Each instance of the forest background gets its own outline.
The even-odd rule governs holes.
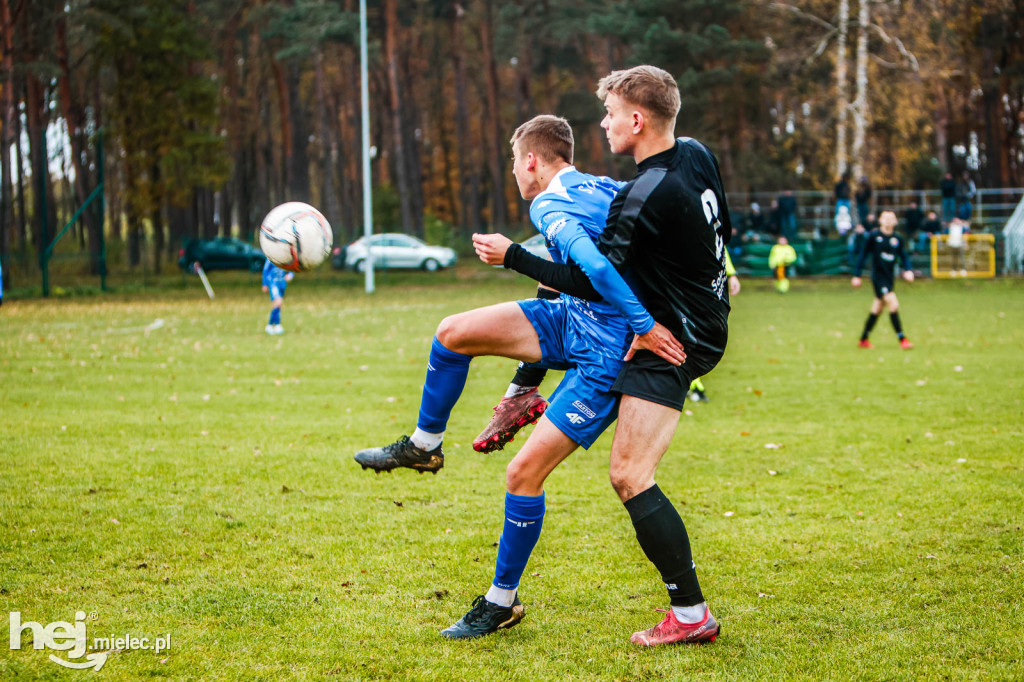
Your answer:
[[[677,77],[684,101],[677,132],[705,141],[718,155],[728,191],[830,190],[840,171],[870,176],[874,187],[935,188],[944,172],[970,172],[980,188],[1024,185],[1024,4],[1021,0],[546,0],[372,0],[368,1],[371,166],[375,228],[456,243],[478,230],[523,234],[528,212],[512,180],[508,139],[517,124],[539,113],[557,113],[572,121],[577,139],[576,163],[589,172],[629,178],[633,161],[610,156],[599,123],[604,111],[593,92],[601,75],[639,63],[656,63]],[[97,275],[106,244],[123,267],[159,271],[171,265],[184,239],[234,233],[248,241],[270,207],[289,199],[319,206],[335,228],[335,244],[345,244],[363,231],[358,0],[0,0],[0,263],[30,264],[96,188],[103,164],[105,211],[95,201],[82,215],[68,240]]]

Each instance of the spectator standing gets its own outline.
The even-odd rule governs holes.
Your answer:
[[[908,243],[913,244],[923,226],[925,214],[919,207],[917,200],[912,200],[904,214],[904,229],[906,237]]]
[[[750,211],[746,218],[745,225],[747,232],[762,233],[765,231],[765,217],[758,202],[752,202],[750,205]]]
[[[797,201],[792,190],[787,190],[777,199],[781,226],[781,233],[789,240],[795,239],[797,235]]]
[[[851,190],[849,182],[850,178],[850,172],[844,172],[834,187],[835,213],[837,217],[844,206],[847,213],[852,213],[850,200],[851,194]]]
[[[870,204],[872,197],[872,189],[869,181],[866,176],[861,176],[859,184],[855,196],[857,211],[857,220],[866,225],[866,219],[870,210]]]
[[[929,248],[931,236],[942,232],[942,227],[935,210],[930,210],[926,215],[921,227],[921,232],[918,234],[917,251],[923,251]]]
[[[777,199],[772,199],[770,205],[770,209],[767,215],[765,230],[774,237],[778,236],[781,232],[781,216],[779,206]]]
[[[957,184],[951,173],[947,172],[940,182],[942,217],[942,223],[947,224],[955,217],[956,207],[956,194]]]
[[[977,191],[976,186],[969,173],[965,171],[962,176],[961,181],[956,184],[955,194],[956,206],[956,217],[962,220],[970,222],[972,210],[972,203]]]

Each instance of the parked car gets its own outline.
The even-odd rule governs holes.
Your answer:
[[[375,269],[396,268],[418,268],[433,272],[454,265],[457,259],[455,251],[446,247],[428,245],[421,240],[412,236],[400,233],[381,233],[358,239],[343,249],[345,268],[364,273],[367,262],[367,244],[371,247]]]
[[[521,242],[520,246],[532,254],[544,259],[550,260],[550,256],[545,237],[539,233]]]
[[[265,256],[259,248],[234,237],[219,237],[212,239],[189,239],[179,251],[179,265],[183,270],[190,271],[196,262],[206,271],[221,269],[241,269],[256,272],[261,270],[265,262]]]

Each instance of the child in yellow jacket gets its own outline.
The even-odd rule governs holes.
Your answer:
[[[776,283],[776,287],[779,293],[786,293],[789,289],[790,283],[786,275],[786,268],[797,260],[797,255],[793,247],[788,244],[788,240],[784,237],[780,236],[777,243],[773,246],[769,254],[769,266],[775,271]]]

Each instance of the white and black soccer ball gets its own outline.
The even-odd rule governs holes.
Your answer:
[[[283,269],[294,272],[309,270],[319,266],[330,254],[333,242],[333,232],[327,220],[316,208],[301,202],[287,202],[272,209],[263,220],[259,232],[259,243],[264,255],[275,265]]]

